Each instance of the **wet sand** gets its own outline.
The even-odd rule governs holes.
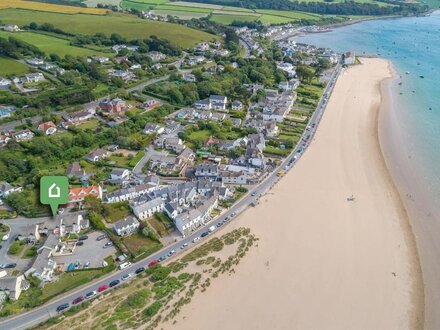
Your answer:
[[[163,329],[391,329],[411,329],[423,327],[423,288],[415,244],[408,217],[383,159],[378,138],[378,118],[381,101],[381,84],[392,76],[389,63],[380,59],[362,59],[363,64],[347,69],[339,78],[313,142],[297,164],[269,193],[260,199],[260,204],[248,210],[218,234],[228,231],[233,227],[246,226],[259,238],[258,247],[254,247],[235,269],[235,274],[215,279],[206,292],[196,294],[190,304],[185,306],[176,318],[176,324],[166,323]],[[353,194],[356,199],[352,203],[346,200]]]

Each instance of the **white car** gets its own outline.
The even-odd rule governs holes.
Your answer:
[[[130,279],[132,276],[132,274],[126,274],[122,276],[121,279],[123,281]]]
[[[119,269],[121,270],[125,269],[131,265],[131,263],[129,262],[125,262],[119,265]]]
[[[200,237],[195,237],[197,238],[194,238],[192,242],[195,243],[200,240]]]
[[[9,233],[7,234],[5,234],[2,239],[3,241],[7,241],[9,238]]]
[[[96,296],[97,292],[96,291],[92,291],[90,292],[85,295],[85,299],[89,299],[95,296]]]

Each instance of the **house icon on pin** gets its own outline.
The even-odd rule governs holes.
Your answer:
[[[50,198],[60,198],[61,194],[60,187],[54,183],[49,187],[48,192],[49,199]]]

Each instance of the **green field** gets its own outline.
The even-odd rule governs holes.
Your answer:
[[[272,10],[257,10],[257,12],[266,15],[276,16],[280,16],[289,18],[294,19],[319,19],[321,15],[302,12],[292,11]]]
[[[158,5],[154,8],[157,10],[164,10],[183,11],[189,12],[204,13],[210,13],[214,10],[206,8],[189,7],[185,6],[167,5]]]
[[[6,9],[0,11],[0,22],[15,24],[22,26],[31,22],[35,22],[40,24],[48,22],[65,31],[76,34],[95,34],[99,32],[109,35],[112,33],[117,33],[129,39],[136,39],[149,37],[153,35],[170,41],[185,48],[192,47],[201,41],[208,41],[216,38],[215,36],[201,31],[170,23],[139,19],[130,15],[118,14],[111,14],[103,16],[80,14],[74,14],[74,15],[44,12],[37,12],[28,10]]]
[[[359,3],[365,3],[376,4],[380,6],[389,6],[393,4],[390,4],[374,0],[354,0],[354,2]],[[300,0],[303,2],[325,2],[325,0]],[[333,0],[332,3],[341,3],[347,1],[345,0]],[[291,0],[294,1],[296,0]],[[326,3],[328,3],[327,1]]]
[[[240,15],[230,15],[218,14],[214,14],[211,16],[211,20],[218,23],[226,25],[230,25],[234,21],[243,21],[250,22],[258,20],[258,16]]]
[[[28,66],[25,65],[12,59],[4,57],[0,57],[0,76],[19,75],[26,74],[29,70]]]
[[[200,13],[185,11],[162,10],[161,10],[154,10],[153,13],[160,16],[169,16],[167,15],[179,17],[181,19],[187,19],[207,17],[210,13]]]
[[[62,57],[68,54],[75,56],[83,56],[100,55],[104,55],[103,53],[89,49],[80,47],[70,46],[69,40],[59,38],[43,34],[31,32],[19,32],[13,33],[2,31],[0,31],[0,37],[7,38],[11,36],[33,45],[37,47],[42,51],[49,55],[50,54],[56,54]]]

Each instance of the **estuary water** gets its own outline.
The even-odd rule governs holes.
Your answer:
[[[357,56],[368,55],[376,55],[390,60],[398,77],[386,87],[389,95],[386,97],[389,108],[385,115],[381,114],[379,128],[382,146],[387,163],[408,212],[416,239],[420,257],[425,287],[425,328],[440,328],[440,283],[439,279],[440,273],[440,10],[428,16],[367,21],[334,29],[332,32],[311,34],[292,38],[298,42],[308,43],[321,47],[328,47],[338,52],[354,51]]]

